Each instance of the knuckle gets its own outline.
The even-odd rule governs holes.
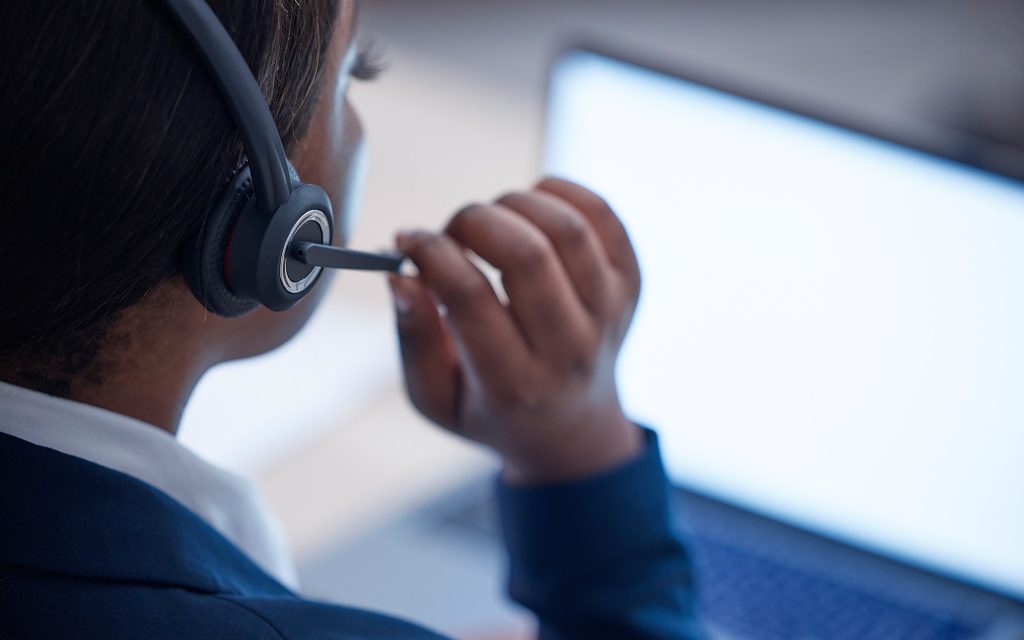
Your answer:
[[[467,277],[452,283],[445,297],[445,303],[450,313],[458,314],[478,304],[492,293],[490,285],[481,277]]]
[[[572,184],[563,179],[550,176],[542,179],[536,184],[537,188],[544,190],[555,190],[570,184]]]
[[[593,377],[595,369],[595,363],[590,354],[577,354],[568,361],[567,372],[570,378],[574,380],[588,380]]]
[[[572,381],[587,380],[592,377],[596,367],[596,360],[601,338],[600,331],[579,331],[574,335],[574,339],[568,344],[566,352],[560,363],[561,372],[567,379]]]
[[[459,209],[448,224],[448,230],[456,234],[464,231],[467,227],[471,226],[482,216],[488,207],[480,203],[471,203]]]
[[[590,190],[584,190],[582,198],[583,197],[588,204],[596,209],[612,212],[612,208],[609,202],[602,196]]]
[[[633,310],[638,306],[639,297],[632,291],[628,291],[623,295],[616,296],[615,302],[611,305],[606,314],[606,319],[613,323],[617,322],[625,317],[631,317]]]
[[[635,270],[631,270],[625,275],[626,291],[628,299],[635,303],[638,300],[643,288],[643,278],[638,268]]]
[[[495,203],[512,208],[516,208],[516,205],[521,204],[526,196],[525,193],[513,191],[504,194],[495,200]]]
[[[540,238],[530,237],[510,248],[510,257],[513,264],[519,271],[532,273],[542,270],[546,265],[551,253],[549,246]]]
[[[538,408],[541,403],[541,393],[531,382],[519,380],[502,386],[494,391],[495,400],[500,406],[522,410],[530,410]]]
[[[609,203],[600,195],[588,188],[578,183],[572,181],[559,178],[550,177],[544,179],[538,183],[538,188],[564,194],[569,195],[576,201],[587,208],[599,208],[610,209]]]
[[[611,211],[611,206],[604,197],[588,188],[577,184],[571,184],[570,186],[576,198],[582,206],[592,211],[602,210],[607,211]]]
[[[567,340],[573,340],[572,329],[573,325],[564,308],[558,304],[548,304],[536,309],[537,313],[538,325],[547,331],[552,333],[556,332],[560,335],[565,336]]]
[[[412,238],[406,253],[411,257],[415,258],[435,253],[442,248],[443,242],[441,238],[437,235],[425,232],[418,232]]]
[[[611,299],[613,289],[612,282],[612,276],[606,268],[599,266],[595,266],[585,271],[581,276],[582,285],[581,289],[585,291],[589,300],[596,309],[603,309],[607,307]]]
[[[587,243],[589,230],[584,220],[580,217],[574,214],[567,214],[560,219],[553,228],[552,233],[553,238],[560,243],[572,247],[577,247]]]

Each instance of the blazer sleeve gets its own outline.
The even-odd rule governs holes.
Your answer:
[[[694,613],[693,583],[687,553],[673,526],[668,502],[668,486],[655,433],[645,430],[646,447],[640,456],[606,473],[580,481],[535,487],[514,487],[498,481],[498,499],[504,537],[510,559],[509,591],[512,598],[538,615],[540,640],[625,640],[702,638]]]

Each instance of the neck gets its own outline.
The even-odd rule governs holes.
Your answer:
[[[202,341],[201,332],[173,312],[174,305],[160,304],[159,300],[151,300],[152,304],[122,312],[97,337],[74,336],[51,345],[50,354],[31,354],[15,359],[0,359],[0,380],[24,387],[102,408],[142,421],[175,435],[190,395],[201,377],[217,361]]]
[[[119,368],[115,371],[105,370],[101,382],[91,381],[87,378],[73,381],[69,387],[61,382],[54,383],[35,375],[25,376],[17,369],[0,372],[1,381],[105,409],[136,419],[176,436],[184,409],[193,390],[206,368],[184,362],[170,363],[165,360],[159,368],[135,367]]]
[[[93,377],[100,383],[90,384],[87,376],[71,388],[70,399],[99,407],[137,419],[176,435],[186,405],[196,385],[204,373],[216,363],[193,327],[180,325],[161,314],[157,318],[147,317],[126,319],[107,341],[109,353],[99,375]]]
[[[171,363],[164,361],[158,367],[128,368],[106,376],[102,384],[94,386],[85,385],[72,391],[68,398],[131,417],[168,432],[173,435],[177,434],[184,409],[194,388],[205,369],[188,363]]]

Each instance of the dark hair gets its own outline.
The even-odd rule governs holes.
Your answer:
[[[179,271],[178,252],[185,238],[199,228],[242,153],[241,141],[203,65],[161,3],[144,0],[34,0],[4,3],[0,13],[0,147],[6,158],[0,181],[0,361],[36,362],[44,377],[59,377],[56,392],[89,363],[111,319]],[[253,70],[269,103],[288,152],[307,129],[315,104],[336,11],[336,0],[209,0]]]

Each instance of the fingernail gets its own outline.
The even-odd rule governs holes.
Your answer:
[[[410,315],[413,309],[414,305],[412,294],[403,278],[391,273],[388,277],[389,284],[393,294],[396,311],[400,316],[406,316]]]

